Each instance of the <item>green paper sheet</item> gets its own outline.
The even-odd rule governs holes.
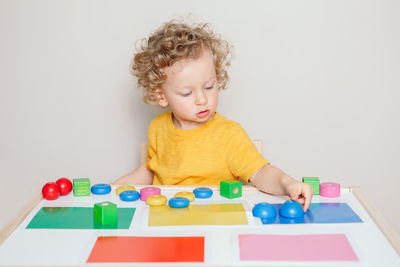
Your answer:
[[[93,214],[94,213],[93,208],[87,207],[42,207],[33,218],[26,228],[29,229],[129,229],[133,217],[136,209],[134,208],[118,208],[118,219],[116,224],[104,225],[99,224],[94,221]]]

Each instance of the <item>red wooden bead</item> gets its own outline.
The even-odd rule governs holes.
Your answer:
[[[56,181],[56,182],[59,187],[60,191],[60,194],[63,196],[68,194],[72,191],[72,187],[73,189],[72,183],[69,179],[65,178],[61,178]]]
[[[59,187],[56,183],[52,182],[49,182],[44,185],[42,189],[42,194],[45,199],[49,200],[53,200],[57,199],[60,193],[60,191]]]

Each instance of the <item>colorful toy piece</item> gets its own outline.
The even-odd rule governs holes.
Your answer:
[[[319,195],[320,193],[320,181],[319,177],[302,177],[302,182],[308,184],[313,188],[314,194],[315,195]]]
[[[107,194],[111,192],[111,186],[107,184],[96,184],[91,187],[91,192],[94,194],[98,195],[102,195]]]
[[[242,183],[234,179],[228,179],[230,180],[221,181],[220,184],[220,195],[227,198],[231,199],[241,197],[242,195]]]
[[[200,188],[195,188],[193,191],[194,194],[196,198],[209,198],[213,195],[213,191],[209,188],[203,187],[198,187]]]
[[[129,190],[135,190],[137,189],[133,186],[125,185],[123,185],[116,188],[116,194],[119,196],[121,192]]]
[[[140,198],[142,201],[146,201],[147,197],[153,195],[160,195],[161,193],[161,189],[157,187],[145,187],[140,190]]]
[[[320,186],[320,195],[324,197],[339,197],[340,195],[340,184],[336,183],[321,183]]]
[[[117,205],[111,202],[107,201],[105,202],[101,202],[94,205],[94,218],[95,222],[103,225],[108,224],[113,224],[117,223]]]
[[[302,207],[298,202],[294,201],[288,200],[280,207],[279,211],[279,215],[284,217],[293,219],[294,218],[299,218],[305,215]]]
[[[72,190],[72,182],[68,179],[63,177],[63,178],[58,179],[56,182],[59,187],[60,191],[60,195],[65,196],[63,195],[68,195]]]
[[[167,198],[165,196],[161,195],[152,195],[148,197],[147,196],[146,203],[150,206],[164,206],[166,204],[167,200]]]
[[[175,197],[183,197],[187,198],[191,203],[195,198],[195,194],[192,192],[179,192],[175,194]]]
[[[169,206],[173,208],[184,208],[189,206],[190,202],[187,198],[183,197],[173,197],[175,198],[171,198],[168,203],[169,203]]]
[[[135,190],[128,190],[121,192],[119,196],[122,201],[126,201],[129,202],[138,200],[140,197],[140,193]]]
[[[252,212],[253,216],[256,217],[260,218],[263,224],[266,224],[274,222],[277,214],[273,206],[270,204],[266,202],[262,202],[257,204],[253,207]]]
[[[42,194],[45,199],[49,200],[53,200],[57,199],[60,194],[60,189],[57,183],[53,182],[49,182],[45,184],[42,189]]]
[[[89,178],[75,178],[77,179],[73,179],[73,188],[74,196],[89,196],[90,194],[90,182]]]

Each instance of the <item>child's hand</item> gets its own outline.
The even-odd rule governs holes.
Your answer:
[[[307,184],[300,182],[296,180],[292,177],[284,173],[283,171],[276,167],[271,165],[266,165],[261,169],[251,178],[251,182],[255,187],[261,191],[271,194],[276,195],[288,195],[292,201],[296,201],[302,205],[305,213],[308,209],[313,195],[313,190],[311,186]]]
[[[303,205],[303,209],[305,213],[308,209],[310,204],[313,196],[313,189],[310,185],[294,180],[288,184],[286,188],[287,194],[290,198],[292,201],[296,201],[302,205]]]

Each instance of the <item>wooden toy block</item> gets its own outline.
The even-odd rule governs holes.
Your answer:
[[[311,186],[312,186],[314,193],[314,195],[320,195],[320,181],[319,177],[303,177],[302,180],[302,182],[310,185]]]
[[[117,207],[114,203],[107,201],[104,202],[96,203],[94,206],[94,220],[95,222],[103,225],[108,224],[113,224],[117,223]]]
[[[73,179],[73,190],[74,196],[89,196],[91,193],[90,181],[89,178],[77,178]]]
[[[221,181],[220,184],[220,195],[227,198],[231,199],[233,198],[237,198],[242,196],[242,183],[234,179],[230,179],[230,180]]]

